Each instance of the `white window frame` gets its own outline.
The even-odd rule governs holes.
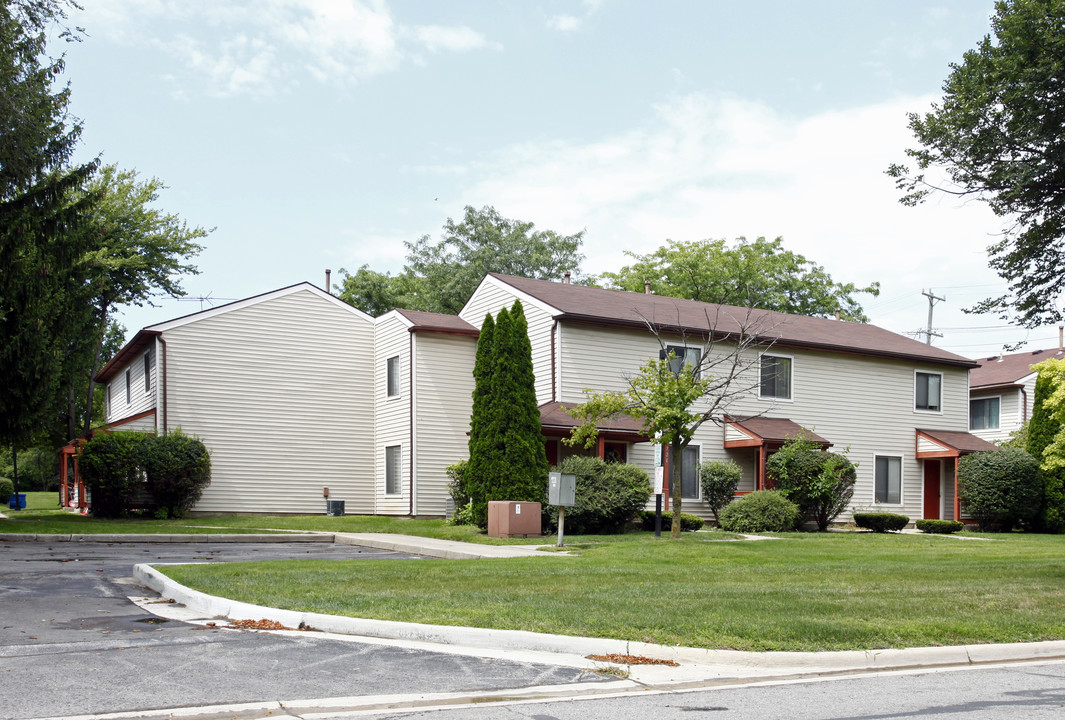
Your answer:
[[[913,406],[914,412],[922,413],[939,414],[943,414],[944,382],[944,373],[924,370],[914,370],[913,397]],[[919,375],[935,376],[939,378],[939,405],[936,409],[918,407],[918,379]]]
[[[401,394],[401,363],[399,354],[386,359],[386,397],[399,397]]]
[[[402,495],[402,445],[392,445],[384,447],[385,483],[385,495]],[[390,454],[394,453],[395,458],[390,461]]]
[[[900,453],[881,452],[873,454],[873,499],[875,504],[880,505],[886,505],[897,507],[904,505],[904,478],[905,456]],[[898,502],[892,502],[885,500],[879,500],[877,494],[877,467],[879,458],[892,459],[897,459],[899,465],[898,496],[899,494]],[[891,490],[888,486],[887,491]]]
[[[681,486],[680,490],[682,500],[691,500],[696,501],[701,500],[701,485],[699,471],[699,466],[703,460],[702,445],[693,442],[681,451],[683,453],[689,450],[694,450],[697,455],[697,461],[694,469],[695,473],[696,495],[692,496],[687,496],[683,494],[683,476],[681,479]],[[686,466],[681,468],[683,472]]]
[[[684,367],[691,366],[695,368],[694,374],[695,380],[700,378],[700,367],[703,352],[703,348],[684,345],[677,345],[667,344],[664,351],[660,353],[661,359],[667,359],[669,351],[673,351],[675,356],[679,358],[682,357],[681,351],[683,351]]]
[[[126,405],[131,404],[131,393],[132,381],[131,368],[127,368],[125,372]]]
[[[1002,395],[995,395],[993,396],[986,396],[975,398],[970,398],[969,421],[969,426],[970,430],[980,431],[991,430],[997,430],[1001,429],[1002,423]],[[998,402],[998,409],[997,418],[998,422],[995,426],[991,426],[980,428],[974,428],[972,423],[973,415],[973,404],[981,402],[991,401],[994,400]]]
[[[792,402],[794,399],[794,371],[795,363],[794,356],[774,353],[762,353],[759,358],[759,374],[758,391],[760,399],[785,402]],[[788,396],[784,397],[772,395],[766,395],[762,394],[763,380],[762,372],[763,372],[762,360],[766,358],[782,359],[788,361]]]
[[[152,373],[151,362],[151,353],[150,350],[144,353],[143,360],[144,384],[145,394],[150,393],[151,389],[151,377]]]

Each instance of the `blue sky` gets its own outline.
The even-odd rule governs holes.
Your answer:
[[[616,269],[627,261],[622,251],[649,252],[671,239],[783,236],[785,247],[820,263],[839,281],[882,283],[882,295],[862,302],[874,323],[902,333],[925,327],[928,306],[922,288],[947,298],[935,307],[936,345],[970,357],[993,355],[1005,342],[1045,348],[1057,343],[1057,328],[1028,331],[1008,327],[994,316],[965,316],[960,309],[1006,287],[988,267],[985,249],[1002,225],[981,203],[934,198],[918,209],[903,208],[885,168],[912,145],[905,113],[925,110],[937,97],[949,66],[988,32],[993,0],[794,2],[478,1],[317,0],[88,0],[71,18],[88,33],[83,43],[66,47],[73,113],[85,122],[80,153],[160,178],[169,186],[158,203],[196,225],[215,228],[197,262],[202,273],[183,282],[191,298],[237,299],[305,280],[324,285],[324,269],[400,271],[407,240],[438,235],[447,217],[461,217],[464,206],[492,205],[503,215],[567,234],[585,229],[586,273]],[[121,318],[129,331],[209,306],[209,302],[161,299],[157,308],[132,308]]]

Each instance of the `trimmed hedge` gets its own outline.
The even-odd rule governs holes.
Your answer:
[[[682,532],[692,532],[700,530],[704,525],[704,520],[696,515],[681,512],[681,528]],[[648,510],[644,510],[639,513],[641,526],[644,530],[653,531],[655,526],[655,511]],[[661,513],[662,519],[662,531],[671,530],[673,516],[672,511],[664,511]]]
[[[651,487],[648,473],[637,466],[624,463],[610,463],[591,456],[569,456],[556,468],[559,472],[576,475],[575,506],[565,508],[566,533],[578,534],[617,533],[622,532],[626,523],[647,503],[651,493]],[[557,528],[557,507],[547,506],[545,498],[545,512],[550,526]]]
[[[12,480],[5,478],[0,478],[0,503],[7,503],[14,494],[14,486]]]
[[[800,516],[797,525],[813,519],[820,531],[825,532],[829,525],[849,504],[852,498],[857,475],[855,466],[843,455],[826,451],[804,437],[790,439],[779,451],[770,456],[766,464],[767,477],[776,483],[776,488],[799,506]]]
[[[720,527],[726,531],[738,533],[781,532],[794,529],[800,517],[799,507],[778,490],[763,490],[750,493],[737,499],[723,509],[720,516]]]
[[[1044,488],[1039,462],[1025,450],[1006,448],[1000,450],[979,452],[964,456],[958,461],[959,497],[964,506],[964,514],[976,520],[984,531],[996,527],[1006,532],[1018,525],[1031,529],[1042,507]]]
[[[964,528],[964,523],[952,520],[932,519],[920,519],[915,522],[916,528],[922,532],[932,534],[951,534],[959,531]]]
[[[895,532],[902,530],[909,522],[909,517],[899,514],[884,512],[869,512],[867,513],[854,513],[853,518],[855,523],[858,527],[871,530],[876,533]]]
[[[153,509],[162,517],[180,517],[199,499],[210,480],[211,465],[208,451],[201,441],[175,430],[164,437],[136,432],[114,432],[98,434],[85,444],[79,458],[81,475],[91,492],[92,514],[101,517],[127,517],[133,509]]]

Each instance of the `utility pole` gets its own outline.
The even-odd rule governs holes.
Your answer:
[[[945,301],[946,297],[939,297],[935,296],[933,291],[930,289],[926,291],[922,289],[922,294],[928,298],[929,305],[928,310],[928,315],[927,330],[923,332],[926,336],[926,344],[931,344],[932,337],[943,337],[941,333],[937,333],[932,331],[933,315],[933,308],[936,301]]]

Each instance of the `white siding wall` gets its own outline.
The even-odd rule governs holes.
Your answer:
[[[915,429],[968,430],[968,399],[967,370],[882,359],[777,347],[771,352],[793,356],[792,401],[760,400],[755,392],[730,409],[733,413],[790,419],[831,441],[835,452],[845,452],[858,466],[858,481],[851,509],[867,509],[874,505],[874,454],[901,455],[903,472],[902,504],[883,508],[918,518],[922,517],[922,462],[915,459]],[[560,352],[560,401],[581,402],[586,386],[598,390],[624,389],[626,373],[634,374],[649,357],[657,357],[658,343],[649,333],[565,324],[560,335],[565,339]],[[696,434],[694,443],[701,445],[701,460],[731,457],[744,467],[745,475],[740,489],[753,489],[753,451],[724,451],[722,428],[708,422]],[[942,413],[927,413],[914,411],[914,370],[943,372]],[[709,511],[703,503],[688,503],[688,509],[704,515]],[[680,344],[680,337],[666,342]],[[650,472],[653,462],[645,466]]]
[[[156,391],[158,384],[156,374],[157,362],[156,353],[152,350],[147,350],[121,369],[110,381],[104,391],[110,395],[106,410],[106,422],[111,423],[156,408]],[[144,358],[147,353],[150,357],[150,388],[145,391],[144,366]],[[127,403],[126,382],[126,375],[129,371],[130,383],[129,401]],[[154,430],[154,426],[148,429],[141,422],[135,429],[139,430]],[[122,428],[131,430],[135,428],[131,426]]]
[[[491,313],[494,317],[504,307],[509,309],[517,298],[521,300],[528,325],[536,389],[537,403],[541,404],[552,401],[552,379],[551,334],[554,321],[552,315],[540,305],[525,298],[511,289],[494,283],[488,278],[478,289],[460,313],[460,317],[478,329],[483,325],[485,315]]]
[[[375,399],[377,410],[376,431],[374,435],[375,473],[375,514],[392,515],[409,515],[411,510],[410,482],[411,476],[411,432],[412,382],[410,361],[412,340],[409,325],[396,314],[390,313],[378,319],[375,328]],[[399,493],[386,493],[385,447],[401,445]],[[399,394],[389,397],[387,393],[387,368],[388,358],[398,357],[400,372]]]
[[[476,351],[476,338],[417,331],[414,335],[416,366],[415,370],[416,388],[415,399],[416,515],[444,515],[449,479],[445,472],[447,466],[468,458],[468,435],[474,382],[472,373]]]
[[[212,481],[194,510],[202,512],[324,513],[323,487],[330,487],[330,499],[345,500],[347,513],[373,513],[373,454],[369,442],[374,428],[372,382],[373,322],[308,291],[302,290],[166,329],[168,425],[200,437],[212,451]]]

